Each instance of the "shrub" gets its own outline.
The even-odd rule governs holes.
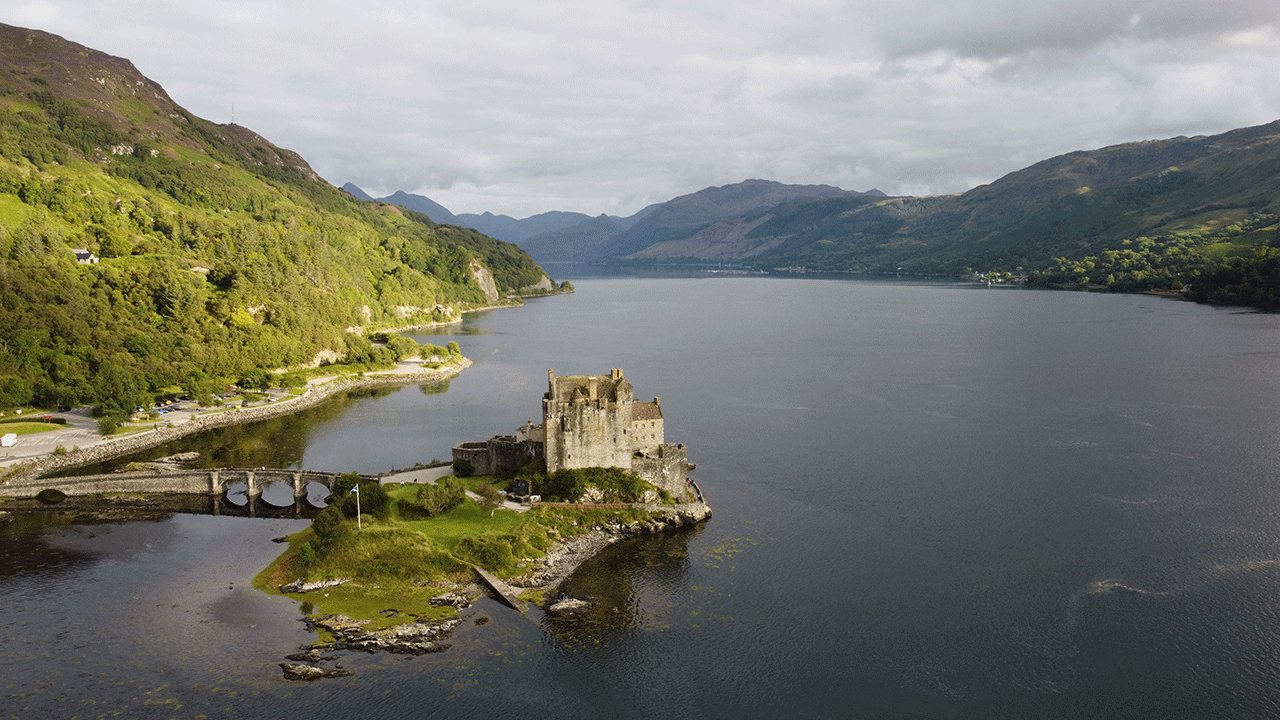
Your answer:
[[[547,498],[572,502],[582,497],[589,487],[600,488],[604,502],[636,502],[652,486],[633,472],[620,468],[592,467],[560,470],[538,483],[542,495]]]
[[[363,514],[369,515],[382,520],[389,520],[391,509],[391,499],[379,482],[375,481],[359,482],[359,498],[348,489],[341,502],[342,512],[348,517],[356,517],[358,511]]]
[[[586,486],[579,474],[574,470],[561,469],[550,476],[540,485],[541,494],[546,500],[575,501],[585,493]]]
[[[498,537],[463,538],[455,548],[454,553],[463,559],[491,570],[497,570],[513,567],[515,563],[514,555],[512,549],[512,539],[508,536]]]
[[[331,543],[349,532],[350,526],[339,504],[333,504],[323,510],[313,519],[312,528],[316,535],[322,542],[322,547]]]
[[[419,486],[416,501],[400,501],[400,516],[410,520],[436,516],[450,511],[465,499],[465,487],[457,477],[443,477],[433,484],[424,484]]]
[[[301,547],[299,554],[299,562],[305,567],[311,567],[316,561],[316,551],[312,543],[308,542]]]
[[[454,461],[453,466],[454,473],[458,477],[470,477],[474,472],[474,466],[472,462],[466,459],[461,459]]]

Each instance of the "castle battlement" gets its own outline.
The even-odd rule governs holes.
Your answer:
[[[684,445],[666,444],[662,404],[656,396],[651,402],[636,401],[632,385],[621,369],[615,368],[606,375],[581,375],[557,376],[553,370],[548,370],[548,388],[542,399],[542,425],[535,425],[532,419],[518,430],[514,437],[496,437],[486,443],[464,443],[454,448],[454,460],[467,459],[476,467],[491,471],[505,466],[510,458],[529,458],[536,455],[544,459],[548,474],[563,469],[594,467],[619,467],[633,470],[647,481],[680,498],[685,494],[688,476],[687,454]],[[528,445],[539,444],[541,453],[534,453]]]

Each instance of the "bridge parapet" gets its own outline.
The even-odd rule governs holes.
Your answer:
[[[241,482],[246,483],[246,495],[253,498],[260,496],[264,486],[272,482],[282,482],[292,486],[295,499],[305,497],[307,485],[317,482],[332,492],[335,481],[343,474],[300,470],[257,468],[219,468],[162,472],[136,472],[57,478],[32,479],[18,484],[0,484],[0,497],[33,498],[45,489],[55,489],[70,497],[80,497],[115,493],[224,495],[228,486]],[[360,475],[360,482],[378,481],[380,476]]]

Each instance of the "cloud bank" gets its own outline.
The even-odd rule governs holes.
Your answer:
[[[235,121],[302,155],[334,185],[351,181],[377,196],[401,190],[427,195],[457,213],[491,211],[521,217],[552,209],[624,215],[687,192],[755,177],[909,195],[959,192],[1058,153],[1137,140],[1212,133],[1280,119],[1280,6],[1272,0],[1030,3],[1005,0],[901,0],[894,2],[597,0],[378,2],[207,0],[201,4],[140,0],[102,3],[46,0],[0,3],[7,23],[40,29],[131,60],[192,112],[218,122]]]

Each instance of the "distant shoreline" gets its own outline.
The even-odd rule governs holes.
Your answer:
[[[181,423],[114,439],[108,438],[93,445],[61,455],[44,455],[14,466],[1,485],[26,483],[50,473],[73,469],[140,451],[207,430],[288,415],[324,402],[340,392],[366,387],[393,386],[438,382],[456,377],[473,363],[470,359],[462,356],[456,365],[410,372],[385,371],[354,377],[343,377],[309,388],[301,395],[258,406],[203,414]]]

